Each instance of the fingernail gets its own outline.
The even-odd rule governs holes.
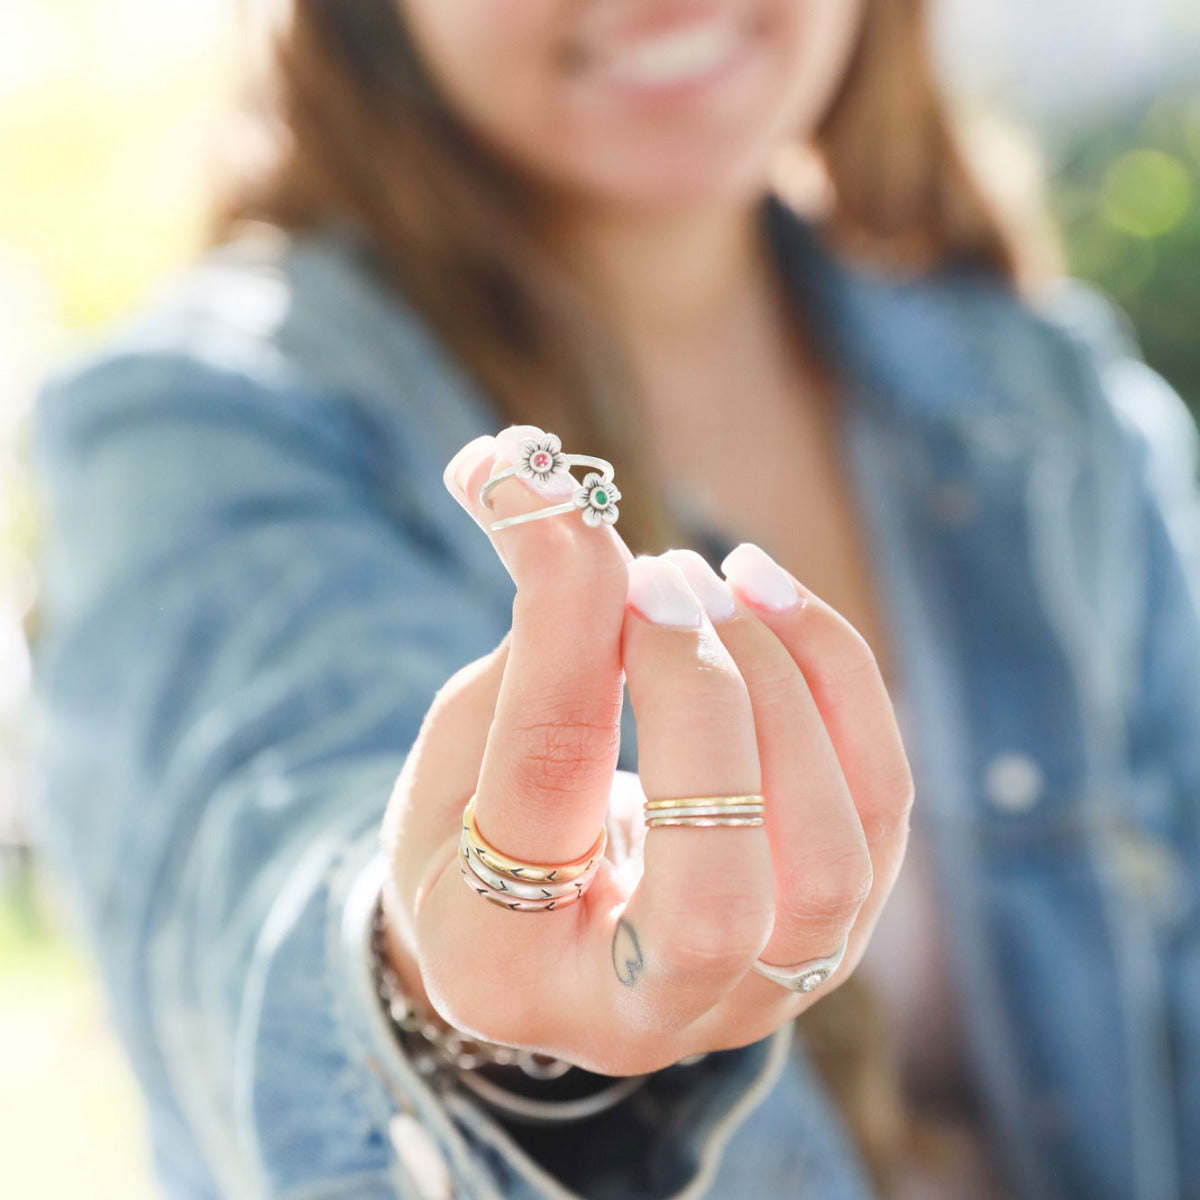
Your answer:
[[[660,556],[680,568],[692,590],[701,602],[710,619],[714,623],[732,618],[737,613],[734,595],[727,582],[719,577],[702,555],[689,548],[672,548]]]
[[[520,459],[520,443],[523,439],[530,438],[543,443],[550,435],[536,425],[516,424],[505,428],[496,435],[496,450],[498,458],[508,465],[516,465]],[[513,477],[537,495],[547,497],[565,497],[571,495],[578,485],[565,469],[562,474],[554,475],[544,484],[517,475]],[[561,452],[561,442],[555,441]]]
[[[789,575],[771,556],[755,543],[743,541],[728,554],[721,564],[722,573],[752,602],[770,610],[782,611],[799,603],[802,597]]]
[[[629,578],[628,603],[644,617],[655,624],[678,628],[695,628],[701,624],[703,612],[700,602],[679,567],[657,556],[639,555],[628,564]]]
[[[471,472],[485,454],[493,453],[495,439],[490,435],[482,435],[466,443],[451,459],[443,472],[443,481],[448,491],[464,504],[469,503],[465,491],[465,484]]]

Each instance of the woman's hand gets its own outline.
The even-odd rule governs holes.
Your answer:
[[[872,653],[853,628],[754,545],[741,545],[724,563],[728,584],[690,550],[635,560],[612,526],[588,527],[568,513],[488,534],[517,584],[511,632],[495,651],[454,674],[433,702],[389,804],[383,831],[392,869],[384,894],[395,961],[405,981],[452,1025],[486,1040],[535,1049],[611,1076],[651,1072],[692,1054],[749,1044],[799,1014],[848,975],[859,960],[902,862],[913,784],[889,701]],[[540,863],[583,855],[607,818],[610,836],[604,862],[580,901],[555,912],[511,912],[477,895],[460,876],[457,851],[463,809],[473,793],[479,832],[501,852]],[[478,491],[493,469],[512,460],[516,441],[530,426],[469,442],[446,469],[447,485],[480,525],[546,505],[547,497],[512,479],[491,493],[495,512],[478,505]],[[766,797],[763,827],[643,827],[643,790],[650,798],[761,792]],[[792,992],[751,970],[755,958],[784,966],[831,955],[848,935],[844,964],[828,983],[809,994]],[[623,669],[638,725],[639,775],[617,772]]]

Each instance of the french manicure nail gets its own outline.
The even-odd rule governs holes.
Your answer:
[[[679,567],[657,556],[639,555],[628,564],[629,578],[628,603],[648,620],[656,624],[677,628],[695,628],[702,623],[703,608]]]
[[[701,602],[712,622],[728,620],[736,614],[735,597],[727,582],[719,577],[702,555],[689,548],[673,548],[664,552],[660,557],[679,566],[692,590]]]
[[[755,543],[743,542],[734,548],[722,562],[721,569],[725,576],[754,603],[771,610],[782,611],[799,603],[802,597],[789,575],[770,555]]]

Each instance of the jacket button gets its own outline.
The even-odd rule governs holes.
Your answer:
[[[1044,775],[1038,763],[1027,755],[1015,751],[996,755],[987,765],[984,776],[984,786],[987,797],[995,807],[1007,812],[1024,812],[1034,807],[1041,797],[1044,787]]]
[[[431,1133],[410,1113],[402,1112],[394,1115],[389,1122],[389,1136],[400,1162],[411,1177],[424,1200],[449,1200],[453,1195],[453,1183],[449,1168]]]

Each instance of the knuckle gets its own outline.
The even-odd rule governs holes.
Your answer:
[[[560,716],[521,725],[514,732],[520,750],[516,761],[514,782],[521,797],[540,793],[552,796],[574,795],[590,784],[596,771],[608,768],[617,756],[619,732],[614,723],[568,712]]]
[[[754,687],[761,701],[767,705],[794,710],[802,680],[802,676],[789,655],[785,661],[781,659],[764,664],[755,671],[753,681]]]
[[[846,687],[854,687],[867,683],[873,684],[881,678],[877,656],[865,638],[847,622],[834,666],[835,681]]]
[[[671,933],[655,951],[665,973],[674,981],[700,982],[720,979],[743,972],[769,936],[774,916],[772,898],[740,897],[717,897],[700,904],[693,903],[667,919],[665,925]]]
[[[880,798],[864,815],[864,824],[873,840],[886,839],[903,829],[908,829],[915,800],[915,783],[907,760],[903,757],[888,767],[872,790]]]
[[[870,857],[865,845],[858,845],[851,849],[832,856],[824,856],[807,864],[800,864],[785,881],[782,890],[783,919],[795,927],[816,924],[850,925],[870,893],[873,882],[873,871]]]
[[[649,673],[636,681],[652,690],[653,702],[688,715],[689,723],[698,719],[711,723],[715,729],[727,728],[730,721],[744,718],[751,710],[747,685],[732,659],[720,659],[714,662],[698,657],[693,661],[664,670],[661,663],[650,666]],[[638,667],[630,663],[626,672],[637,671]]]
[[[826,603],[809,604],[805,610],[808,621],[814,625],[813,634],[826,649],[824,672],[828,680],[836,685],[853,685],[882,678],[876,654],[864,636],[842,615]]]

